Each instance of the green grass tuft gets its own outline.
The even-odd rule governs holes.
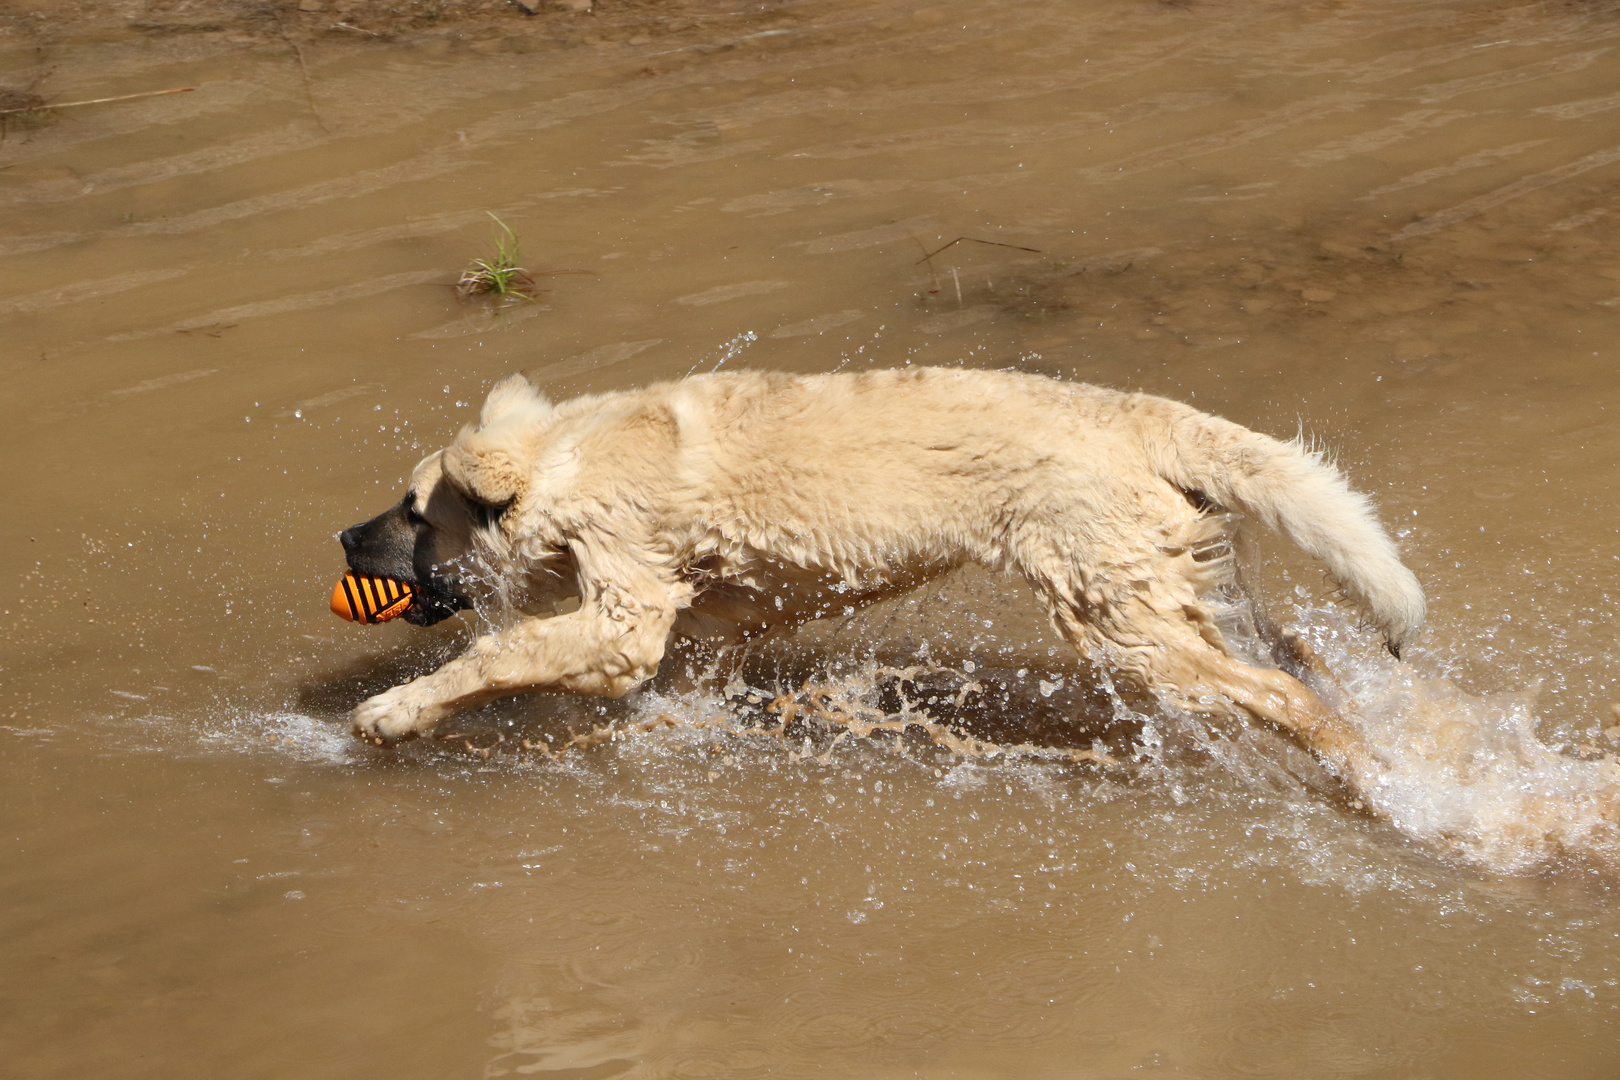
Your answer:
[[[475,259],[473,267],[463,272],[457,284],[457,290],[463,297],[483,294],[532,300],[535,284],[530,273],[520,265],[520,241],[515,232],[495,214],[489,213],[501,231],[496,236],[496,253],[492,259]]]

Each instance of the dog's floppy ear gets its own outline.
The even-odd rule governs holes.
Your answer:
[[[548,399],[521,374],[514,374],[503,379],[492,388],[482,408],[479,422],[480,428],[488,428],[517,413],[549,413],[553,408]]]
[[[521,496],[527,486],[528,476],[519,456],[508,447],[492,444],[483,431],[468,426],[462,430],[453,444],[444,451],[443,466],[445,474],[455,486],[475,501],[493,506],[506,506]]]
[[[506,506],[522,496],[529,483],[528,441],[555,409],[522,375],[512,375],[496,384],[483,406],[478,427],[465,426],[450,447],[443,452],[442,464],[445,474],[455,486],[476,501],[493,506]]]

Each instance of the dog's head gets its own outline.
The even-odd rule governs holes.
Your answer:
[[[463,579],[465,560],[481,539],[498,535],[502,518],[519,502],[528,487],[526,440],[553,407],[519,375],[496,384],[482,410],[479,426],[464,428],[451,447],[427,457],[415,468],[405,498],[375,518],[345,530],[339,535],[349,566],[356,574],[393,578],[416,586],[417,596],[403,617],[414,625],[429,626],[473,605]]]
[[[479,523],[481,509],[444,478],[441,451],[424,460],[415,470],[405,498],[371,520],[346,529],[339,535],[350,569],[357,574],[397,579],[415,586],[417,596],[403,617],[414,625],[430,626],[472,605],[459,577],[459,561],[473,549],[473,531]]]

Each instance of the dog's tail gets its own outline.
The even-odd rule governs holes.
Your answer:
[[[1421,629],[1426,613],[1425,597],[1415,576],[1402,563],[1394,543],[1376,519],[1369,498],[1351,489],[1341,472],[1317,452],[1255,432],[1168,399],[1133,394],[1130,402],[1136,412],[1157,416],[1163,424],[1146,423],[1150,466],[1168,482],[1259,520],[1326,564],[1334,578],[1384,635],[1394,655]]]

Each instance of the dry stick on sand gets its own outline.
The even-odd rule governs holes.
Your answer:
[[[0,116],[24,113],[33,113],[89,105],[118,102],[142,98],[194,91],[193,87],[184,87],[164,90],[151,91],[119,96],[61,103],[49,103],[12,108],[0,109]]]

